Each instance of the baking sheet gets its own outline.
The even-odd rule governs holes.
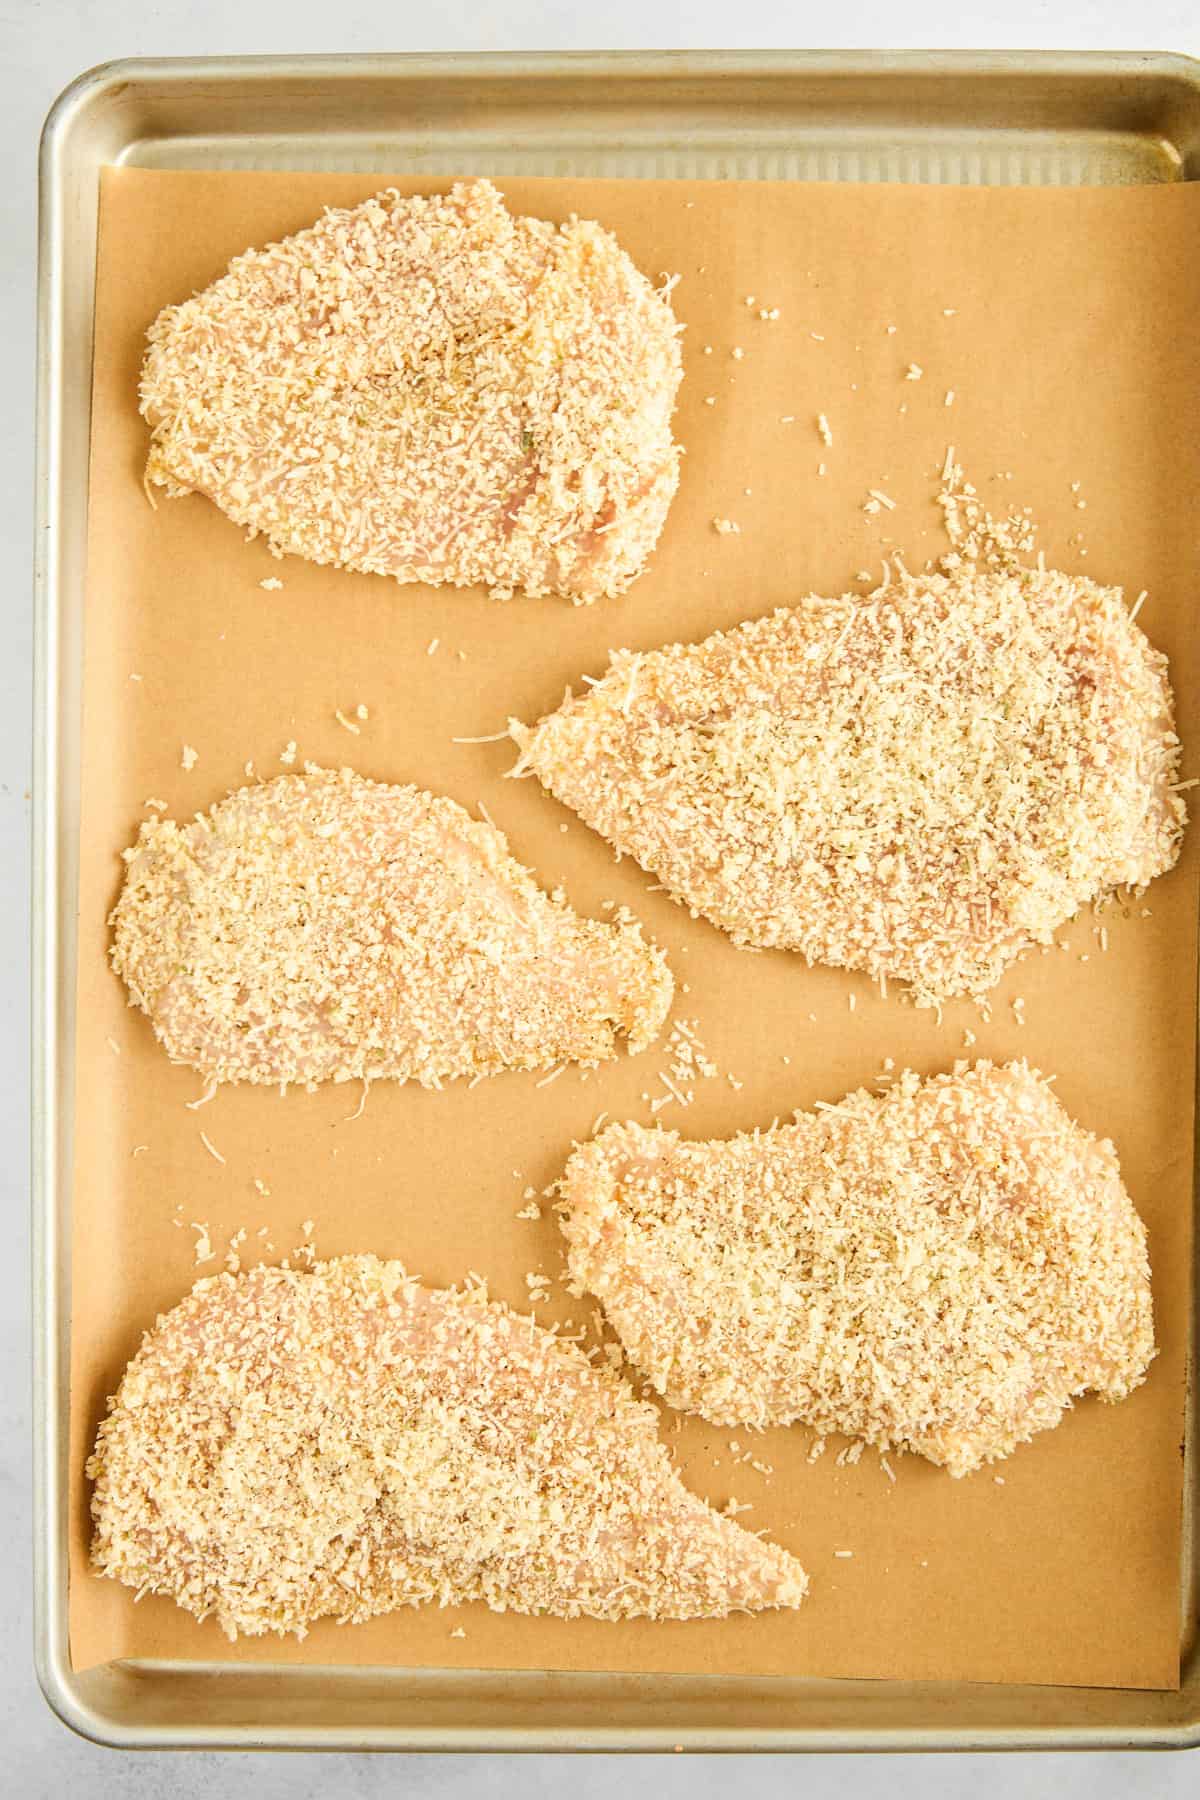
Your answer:
[[[539,181],[506,182],[510,204],[557,218],[574,209],[610,223],[647,272],[678,271],[688,373],[678,415],[685,476],[653,568],[624,600],[588,610],[418,590],[272,558],[199,498],[148,508],[139,485],[146,441],[134,399],[143,330],[158,308],[217,276],[230,256],[384,186],[382,178],[109,172],[104,183],[99,260],[85,719],[71,1437],[76,1468],[142,1327],[195,1279],[190,1221],[205,1223],[218,1254],[242,1227],[288,1252],[311,1217],[320,1254],[374,1248],[436,1282],[482,1267],[499,1297],[522,1303],[525,1271],[561,1266],[554,1221],[517,1221],[526,1185],[544,1186],[599,1111],[643,1117],[664,1057],[654,1052],[541,1088],[520,1075],[438,1095],[377,1087],[353,1124],[356,1093],[225,1092],[197,1114],[198,1079],[167,1065],[105,966],[106,916],[146,796],[184,815],[239,783],[247,757],[268,774],[290,738],[306,756],[484,801],[520,856],[589,912],[607,898],[632,904],[672,956],[681,998],[723,1072],[675,1122],[697,1137],[763,1122],[872,1078],[885,1054],[928,1071],[954,1060],[969,1025],[982,1055],[1026,1054],[1052,1073],[1071,1112],[1117,1140],[1129,1185],[1150,1227],[1161,1354],[1146,1387],[1118,1409],[1088,1404],[997,1471],[962,1483],[909,1459],[891,1484],[870,1452],[854,1467],[807,1463],[807,1433],[733,1434],[687,1420],[675,1441],[686,1479],[714,1500],[753,1503],[742,1522],[784,1541],[811,1569],[814,1597],[799,1614],[696,1625],[599,1625],[424,1610],[349,1629],[320,1625],[301,1647],[263,1639],[227,1647],[215,1627],[86,1576],[86,1488],[79,1482],[72,1546],[71,1623],[75,1666],[122,1656],[417,1665],[862,1675],[1167,1686],[1178,1681],[1180,1464],[1191,1220],[1196,868],[1194,848],[1127,921],[1109,910],[1104,954],[1087,916],[1063,934],[1073,949],[1024,963],[999,990],[990,1026],[968,1005],[935,1017],[878,997],[865,981],[780,955],[748,956],[674,907],[530,783],[505,783],[506,747],[449,743],[543,711],[614,647],[698,635],[811,590],[840,591],[895,546],[914,564],[944,547],[931,495],[949,440],[988,500],[1032,505],[1049,559],[1150,594],[1141,621],[1172,658],[1185,741],[1197,669],[1190,604],[1200,569],[1190,522],[1200,471],[1190,420],[1200,369],[1192,315],[1200,262],[1199,197],[1186,189],[1064,192]],[[332,717],[362,700],[372,720],[354,739]],[[544,1315],[586,1321],[590,1307],[566,1298]],[[895,498],[895,512],[862,512],[870,486]],[[826,450],[814,428],[823,410],[836,440]],[[201,753],[190,775],[179,766],[184,741]],[[740,534],[716,535],[714,516],[737,519]],[[751,1447],[770,1477],[733,1459]]]

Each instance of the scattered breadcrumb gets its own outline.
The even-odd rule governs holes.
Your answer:
[[[431,657],[439,649],[440,639],[436,636],[431,638],[426,648],[426,654]]]
[[[832,446],[834,440],[827,416],[822,412],[817,415],[817,430],[823,442],[828,446]]]
[[[197,1238],[194,1248],[194,1260],[197,1265],[212,1259],[214,1255],[207,1222],[193,1222],[190,1227],[197,1233]]]
[[[199,759],[198,752],[189,744],[184,743],[181,750],[181,766],[185,772],[190,772],[196,765]]]
[[[133,1146],[131,1152],[131,1156],[135,1158],[141,1154],[146,1153],[149,1147],[147,1144],[140,1144]]]
[[[366,722],[369,718],[369,709],[365,704],[360,702],[356,705],[355,712],[356,717],[359,721]]]
[[[282,589],[284,585],[283,581],[277,577],[270,576],[259,581],[259,585],[261,589],[269,591],[277,591]]]
[[[295,740],[289,740],[279,757],[279,762],[290,767],[295,761],[297,753],[297,745]]]
[[[834,1558],[845,1559],[852,1559],[854,1552],[847,1549],[838,1549],[833,1552]]]
[[[937,500],[952,547],[951,553],[941,559],[942,569],[952,573],[965,564],[1016,574],[1020,566],[1020,558],[1035,548],[1036,534],[1029,508],[1013,509],[1001,519],[994,518],[979,499],[976,488],[966,480],[952,445],[947,448]],[[1040,568],[1039,573],[1052,573]]]
[[[200,1139],[204,1147],[211,1157],[220,1164],[224,1165],[226,1160],[222,1154],[217,1150],[211,1141],[202,1130],[199,1134]]]
[[[724,535],[733,534],[740,534],[740,525],[728,518],[714,517],[712,521],[713,526],[717,533]]]
[[[921,366],[911,361],[906,370],[905,379],[911,381],[921,380],[924,371]]]
[[[457,1627],[451,1631],[449,1635],[453,1639],[465,1639],[467,1635],[465,1629],[461,1627]]]
[[[944,400],[944,404],[947,408],[953,405],[956,397],[956,391],[953,389],[948,389],[945,394]]]
[[[335,709],[334,716],[337,722],[350,733],[356,736],[360,734],[360,726],[345,715],[340,708]]]

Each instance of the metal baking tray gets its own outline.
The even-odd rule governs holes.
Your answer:
[[[1200,1658],[1191,1644],[1196,1595],[1193,1529],[1199,1507],[1191,1415],[1185,1504],[1184,1675],[1180,1693],[964,1684],[249,1666],[123,1660],[79,1674],[70,1669],[67,1623],[67,1496],[82,1474],[66,1462],[81,664],[95,256],[100,168],[106,163],[170,169],[243,168],[429,174],[562,175],[1076,185],[1200,180],[1200,62],[1173,55],[753,52],[569,55],[286,57],[114,62],[82,76],[58,99],[46,123],[41,156],[36,597],[33,1202],[36,1416],[36,1657],[42,1689],[54,1710],[80,1733],[115,1746],[560,1750],[744,1750],[1183,1746],[1200,1742]]]

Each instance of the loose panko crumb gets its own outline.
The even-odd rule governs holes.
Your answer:
[[[199,759],[198,752],[189,744],[184,743],[181,749],[181,766],[185,772],[190,772],[196,765]]]
[[[674,985],[664,959],[626,913],[614,925],[580,918],[561,897],[547,896],[509,854],[504,836],[447,798],[369,781],[346,769],[285,776],[234,793],[188,824],[149,820],[126,855],[126,881],[114,912],[112,960],[173,1060],[194,1067],[208,1080],[281,1084],[327,1080],[413,1079],[434,1088],[456,1077],[606,1060],[616,1054],[618,1031],[639,1051],[655,1040],[669,1010]]]
[[[559,594],[580,603],[623,592],[645,566],[677,486],[679,454],[669,426],[682,367],[669,281],[655,289],[602,227],[573,217],[561,226],[509,214],[496,187],[482,180],[456,183],[447,195],[403,197],[391,189],[351,209],[329,209],[311,228],[233,260],[226,274],[203,292],[162,312],[151,328],[141,383],[141,408],[153,429],[145,480],[173,497],[198,490],[277,552],[411,582],[485,584],[498,596]]]
[[[609,1370],[472,1288],[464,1293],[423,1289],[396,1264],[363,1255],[319,1264],[310,1271],[265,1268],[205,1279],[147,1334],[111,1403],[86,1470],[94,1482],[92,1568],[139,1591],[169,1596],[200,1620],[213,1614],[227,1635],[303,1634],[322,1616],[351,1624],[406,1605],[484,1602],[495,1610],[607,1619],[722,1617],[731,1612],[800,1604],[808,1583],[796,1559],[723,1518],[685,1489],[656,1433],[657,1415]]]
[[[284,583],[279,577],[271,576],[260,580],[259,585],[261,590],[270,591],[279,591],[283,589]]]
[[[965,562],[946,575],[893,575],[870,594],[808,600],[689,645],[614,655],[605,677],[530,728],[514,723],[519,765],[685,904],[725,930],[739,946],[798,949],[809,960],[907,981],[920,1005],[987,991],[1017,955],[1044,942],[1082,906],[1119,885],[1141,888],[1176,861],[1187,811],[1175,783],[1180,755],[1165,659],[1130,621],[1120,591],[1053,570],[981,568]]]
[[[1154,1351],[1146,1233],[1122,1184],[1114,1148],[1073,1123],[1040,1075],[1021,1062],[1002,1068],[983,1062],[923,1082],[907,1071],[882,1095],[863,1089],[786,1125],[709,1143],[686,1142],[677,1133],[618,1123],[572,1153],[560,1187],[570,1275],[601,1302],[628,1358],[671,1405],[721,1426],[806,1424],[822,1438],[836,1431],[880,1448],[912,1450],[962,1476],[1059,1422],[1075,1397],[1092,1390],[1115,1402],[1141,1384]]]
[[[974,485],[967,481],[952,445],[947,448],[937,500],[952,550],[940,559],[943,570],[954,572],[965,562],[991,569],[1013,572],[1020,570],[1022,558],[1032,552],[1036,544],[1036,531],[1029,508],[1014,508],[1000,518],[994,517],[980,499]]]

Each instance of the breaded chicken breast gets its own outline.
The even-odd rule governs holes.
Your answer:
[[[214,1614],[227,1635],[296,1634],[324,1616],[349,1624],[407,1605],[483,1601],[495,1610],[603,1619],[692,1619],[801,1603],[807,1578],[793,1557],[720,1516],[684,1488],[656,1434],[656,1414],[607,1368],[593,1368],[580,1350],[479,1294],[427,1289],[408,1279],[399,1264],[359,1255],[319,1264],[310,1271],[265,1268],[207,1279],[155,1325],[123,1377],[91,1456],[94,1570],[145,1593],[166,1594],[201,1620]]]
[[[1116,1152],[1072,1121],[1035,1070],[982,1063],[924,1081],[907,1072],[882,1096],[862,1090],[786,1125],[720,1142],[686,1142],[676,1133],[616,1123],[573,1152],[563,1179],[563,1218],[572,1277],[600,1300],[628,1356],[669,1404],[724,1426],[807,1424],[820,1434],[840,1432],[882,1448],[910,1450],[963,1476],[1056,1424],[1079,1394],[1121,1400],[1142,1382],[1155,1350],[1146,1233],[1121,1180]]]
[[[797,950],[809,960],[909,983],[918,1004],[987,993],[1014,957],[1051,936],[1078,908],[1119,886],[1142,887],[1176,861],[1186,813],[1176,784],[1180,754],[1165,661],[1130,619],[1119,591],[1055,571],[963,568],[951,575],[902,578],[864,598],[812,599],[692,644],[615,656],[606,677],[531,728],[513,724],[523,770],[739,945]]]
[[[580,603],[623,592],[636,577],[656,542],[679,477],[670,421],[681,373],[677,328],[666,289],[654,289],[607,230],[574,217],[561,226],[511,215],[489,181],[459,182],[444,196],[405,198],[390,190],[353,208],[328,210],[310,229],[236,258],[212,287],[162,312],[151,327],[140,388],[141,408],[153,429],[146,482],[175,496],[197,491],[281,552],[408,582],[483,584],[496,594],[561,595]]]
[[[288,775],[234,792],[186,825],[159,817],[142,823],[113,916],[113,965],[174,1061],[192,1066],[211,1082],[313,1083],[326,1079],[414,1079],[434,1089],[454,1077],[610,1059],[620,1031],[638,1051],[656,1038],[670,1005],[674,985],[664,959],[633,922],[604,923],[580,918],[560,896],[548,896],[509,854],[504,836],[446,797],[370,781],[345,768]]]

